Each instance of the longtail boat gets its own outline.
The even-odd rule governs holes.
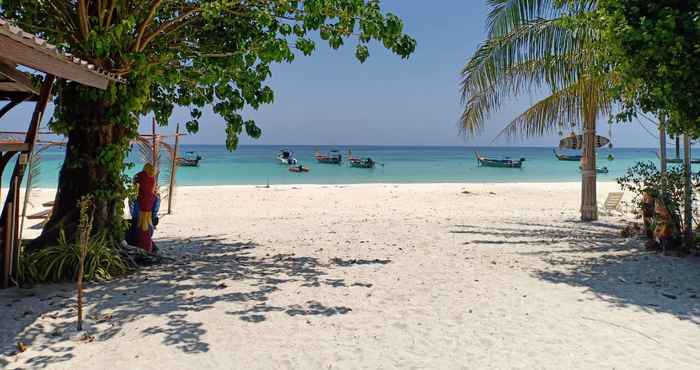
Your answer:
[[[368,157],[369,158],[349,158],[348,161],[350,166],[356,168],[363,168],[370,169],[375,167],[376,163],[375,161]]]
[[[580,161],[582,157],[581,155],[572,155],[562,154],[558,153],[554,148],[553,150],[554,154],[557,159],[561,161]]]
[[[195,152],[186,152],[183,157],[179,157],[176,162],[178,166],[189,167],[198,167],[199,163],[202,159],[202,157]]]
[[[607,174],[609,173],[609,169],[606,167],[597,167],[596,169],[596,173],[601,174]],[[580,170],[583,170],[582,167],[579,167]]]
[[[290,166],[289,169],[290,172],[300,173],[309,172],[310,170],[310,169],[302,165],[297,165],[299,166]]]
[[[681,158],[666,158],[666,163],[673,164],[681,164],[685,161]],[[691,164],[700,164],[700,159],[691,159]],[[661,158],[660,157],[659,153],[657,151],[657,157]]]
[[[353,157],[351,148],[350,150],[349,148],[347,160],[350,166],[354,168],[361,168],[370,169],[374,168],[377,162],[368,157],[363,158],[359,157]]]
[[[327,164],[341,164],[342,162],[342,155],[336,150],[331,150],[328,154],[324,154],[317,151],[315,155],[315,159],[320,163]]]
[[[481,156],[477,151],[476,156],[478,162],[480,166],[486,167],[509,168],[522,168],[522,165],[525,160],[525,157],[518,160],[509,158],[499,159],[489,158]]]
[[[294,165],[298,163],[297,159],[296,159],[291,151],[287,149],[282,149],[278,155],[277,157],[281,164],[288,165]]]

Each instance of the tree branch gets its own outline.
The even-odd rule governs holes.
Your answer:
[[[188,23],[182,21],[201,10],[198,6],[196,6],[177,17],[171,20],[160,25],[155,31],[148,35],[140,46],[136,51],[143,51],[148,44],[161,33],[168,33],[172,32]]]
[[[88,40],[89,28],[89,19],[87,11],[87,7],[86,0],[80,0],[78,8],[79,22],[80,29],[84,40]]]
[[[147,16],[141,24],[139,28],[137,36],[136,41],[133,47],[133,51],[137,52],[142,50],[141,42],[144,35],[149,24],[154,17],[156,12],[158,8],[162,2],[162,0],[155,0],[151,6],[149,12]]]

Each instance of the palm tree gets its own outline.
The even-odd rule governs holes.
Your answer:
[[[533,91],[549,91],[548,95],[510,122],[501,133],[507,136],[531,137],[561,130],[562,122],[583,126],[582,191],[581,219],[585,221],[597,220],[595,146],[596,122],[599,117],[610,113],[614,101],[609,92],[613,74],[601,72],[596,63],[598,31],[582,19],[596,9],[596,0],[487,0],[492,9],[488,19],[488,36],[462,71],[462,98],[465,106],[461,121],[461,128],[466,135],[475,135],[481,131],[486,121],[508,99]]]

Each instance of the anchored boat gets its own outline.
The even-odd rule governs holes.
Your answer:
[[[349,158],[348,161],[351,167],[358,168],[363,168],[370,169],[375,167],[376,163],[375,161],[368,157],[366,158]]]
[[[362,158],[360,157],[354,157],[352,154],[352,150],[348,150],[348,162],[350,167],[357,168],[364,168],[369,169],[374,168],[377,163],[369,157]]]
[[[297,165],[299,166],[290,166],[289,169],[290,172],[301,173],[309,172],[310,171],[309,168],[306,167],[302,165]]]
[[[607,174],[609,173],[609,169],[606,167],[597,167],[596,169],[596,173],[601,174]],[[579,167],[580,170],[583,170],[582,167]]]
[[[287,149],[282,149],[278,155],[277,157],[281,164],[288,165],[294,165],[298,163],[297,159],[293,157],[293,152]]]
[[[320,153],[318,150],[315,155],[315,159],[320,163],[327,164],[341,164],[342,162],[342,156],[339,152],[338,150],[332,150],[328,153],[326,154]]]
[[[476,156],[478,162],[480,166],[487,167],[510,168],[522,168],[522,165],[526,158],[516,159],[512,159],[507,157],[502,159],[489,158],[481,156],[477,151]]]
[[[554,154],[557,159],[561,161],[580,161],[582,157],[581,155],[572,155],[562,154],[556,151],[556,149],[553,149]]]
[[[681,164],[685,161],[681,158],[666,158],[666,163],[673,164]],[[697,159],[691,159],[691,164],[700,164],[700,159],[699,159],[695,158]],[[662,158],[661,157],[658,151],[657,154],[656,152],[658,158]]]
[[[202,157],[195,152],[191,151],[190,152],[186,152],[183,157],[179,157],[176,162],[178,166],[189,167],[198,167],[199,163],[202,159]]]

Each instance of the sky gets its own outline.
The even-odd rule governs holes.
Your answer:
[[[382,0],[382,8],[397,15],[404,20],[406,32],[417,40],[417,51],[405,61],[374,43],[370,48],[370,57],[363,65],[354,58],[354,40],[350,40],[338,51],[320,42],[315,53],[308,57],[300,56],[292,63],[272,66],[273,75],[267,82],[275,92],[275,102],[258,110],[246,109],[243,113],[245,119],[255,119],[263,134],[260,139],[241,137],[241,144],[291,145],[412,145],[480,146],[497,145],[552,146],[558,144],[558,135],[512,141],[494,139],[507,122],[536,101],[537,96],[524,96],[507,104],[487,122],[487,130],[474,139],[459,135],[458,122],[462,110],[459,91],[459,72],[484,38],[487,9],[486,0],[445,0],[430,2],[411,0]],[[653,147],[657,145],[657,138],[640,128],[639,123],[613,125],[612,140],[617,147]],[[201,120],[199,133],[183,138],[184,144],[224,144],[224,123],[208,109]],[[31,105],[26,103],[3,119],[6,130],[25,130]],[[180,108],[175,111],[167,128],[161,128],[160,132],[174,132],[175,123],[188,121],[188,109]],[[150,133],[150,117],[143,117],[141,131]],[[599,133],[608,136],[607,119],[599,123]]]

